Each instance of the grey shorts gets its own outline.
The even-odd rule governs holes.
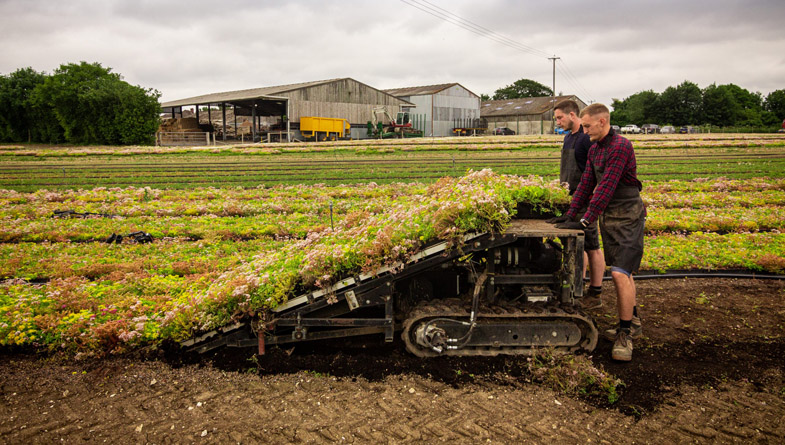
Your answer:
[[[643,254],[643,242],[645,226],[645,208],[640,196],[620,199],[614,198],[599,218],[599,226],[603,242],[603,247],[606,265],[610,267],[617,267],[631,273],[637,272],[640,266]]]

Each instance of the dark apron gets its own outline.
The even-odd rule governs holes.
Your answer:
[[[561,154],[560,173],[560,183],[569,183],[569,194],[572,195],[576,190],[581,179],[582,174],[575,157],[575,149],[574,147],[579,135],[574,135],[570,137],[570,146],[565,145],[562,150]]]
[[[602,239],[606,265],[610,267],[617,267],[631,273],[638,272],[643,254],[643,243],[645,220],[645,208],[640,196],[638,187],[619,184],[608,205],[599,218],[599,226]],[[602,178],[604,171],[604,165],[600,167],[593,165],[595,178],[598,184]]]

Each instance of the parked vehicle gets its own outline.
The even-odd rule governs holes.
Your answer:
[[[697,128],[693,126],[682,126],[679,131],[679,133],[684,134],[698,133],[697,132]]]
[[[494,129],[493,134],[496,135],[516,135],[515,131],[514,131],[507,127],[498,127]]]
[[[620,127],[617,125],[611,125],[611,129],[612,128],[614,132],[619,133],[620,131]]]
[[[644,134],[649,134],[660,133],[660,129],[658,125],[654,124],[645,124],[641,126],[641,132]]]
[[[672,126],[668,125],[660,128],[660,133],[665,134],[671,134],[676,133],[676,129]]]
[[[641,129],[636,125],[632,124],[625,126],[621,128],[621,133],[626,134],[624,133],[637,134],[641,133]]]

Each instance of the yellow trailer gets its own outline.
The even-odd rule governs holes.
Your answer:
[[[347,119],[318,117],[300,117],[300,130],[304,137],[309,138],[313,137],[317,140],[334,140],[338,137],[343,138],[349,133],[350,125]]]

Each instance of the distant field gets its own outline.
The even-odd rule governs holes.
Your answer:
[[[0,189],[25,191],[104,187],[145,187],[179,189],[198,187],[248,187],[321,183],[329,185],[360,183],[420,182],[429,183],[443,176],[460,176],[470,169],[492,168],[497,173],[524,175],[534,174],[550,179],[558,177],[560,136],[508,137],[399,140],[369,140],[328,143],[260,144],[240,146],[196,147],[71,147],[28,145],[0,145]],[[631,135],[636,151],[641,179],[648,180],[688,179],[723,176],[730,178],[781,177],[785,169],[785,136],[775,135]]]

